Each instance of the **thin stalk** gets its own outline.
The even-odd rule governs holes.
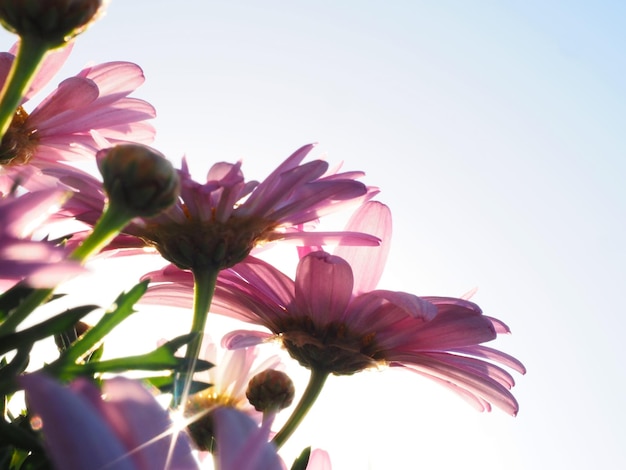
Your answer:
[[[111,241],[128,223],[132,219],[131,215],[121,208],[115,207],[108,205],[95,225],[92,232],[89,235],[71,254],[69,258],[83,262],[91,255],[97,252]]]
[[[299,402],[289,418],[280,431],[275,436],[272,442],[275,444],[278,449],[282,446],[293,433],[299,425],[306,415],[318,397],[329,375],[327,371],[320,371],[313,369],[306,388]]]
[[[47,44],[36,39],[30,38],[22,38],[19,47],[15,61],[10,71],[0,96],[0,140],[4,136],[12,121],[17,108],[21,103],[24,95],[31,83],[45,55],[49,49]]]
[[[174,406],[185,402],[188,396],[193,377],[193,373],[199,354],[203,336],[217,280],[219,273],[219,269],[214,267],[207,267],[200,269],[192,269],[194,280],[194,289],[193,318],[191,332],[197,334],[186,347],[185,359],[189,365],[188,370],[184,377],[184,382],[182,394],[174,393]]]

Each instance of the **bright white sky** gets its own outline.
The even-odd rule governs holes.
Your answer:
[[[143,66],[148,82],[134,94],[151,102],[158,109],[156,147],[177,161],[185,152],[199,180],[214,161],[243,159],[246,177],[260,179],[297,147],[315,140],[331,162],[344,161],[344,168],[366,170],[366,182],[383,188],[378,199],[391,206],[395,222],[394,245],[381,287],[424,295],[460,295],[477,286],[476,300],[486,313],[506,321],[514,333],[494,344],[524,361],[529,371],[514,390],[522,408],[517,419],[497,411],[480,415],[456,397],[417,376],[388,371],[332,380],[314,409],[285,451],[288,463],[307,444],[330,450],[335,469],[551,469],[626,468],[624,378],[624,308],[620,301],[624,286],[625,140],[625,4],[621,2],[514,1],[394,1],[240,2],[140,0],[112,0],[108,14],[79,39],[64,72],[72,75],[89,61],[131,60]],[[182,334],[191,321],[180,312],[174,312]],[[140,311],[136,321],[158,325],[156,317]],[[8,49],[14,37],[3,32],[0,40]],[[157,335],[144,333],[145,344],[154,344]]]

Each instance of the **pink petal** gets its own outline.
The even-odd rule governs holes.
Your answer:
[[[260,344],[275,336],[273,334],[265,332],[250,330],[235,330],[224,335],[221,342],[221,346],[227,349],[237,349],[246,348]]]
[[[266,423],[260,429],[253,420],[244,413],[232,408],[221,407],[214,410],[213,414],[216,430],[216,444],[220,450],[216,456],[216,467],[222,470],[285,470],[273,444],[268,441],[270,428]]]
[[[401,363],[419,373],[438,378],[444,381],[452,383],[456,387],[450,387],[454,392],[457,386],[472,393],[505,411],[513,416],[517,414],[519,407],[515,399],[508,389],[493,379],[486,375],[478,373],[474,370],[459,367],[441,358],[430,357],[426,354],[404,355],[399,354],[391,359]]]
[[[28,374],[18,378],[25,390],[27,400],[33,412],[42,418],[46,446],[56,467],[68,470],[83,470],[87,468],[105,468],[115,462],[115,468],[122,470],[137,470],[121,442],[87,399],[42,374]]]
[[[130,62],[118,61],[108,62],[83,69],[78,76],[93,80],[97,85],[100,91],[100,96],[105,98],[106,101],[114,101],[129,94],[144,83],[145,79],[142,68],[135,64]]]
[[[331,462],[329,454],[325,451],[321,449],[313,449],[310,455],[309,460],[307,465],[306,470],[332,470]]]
[[[387,206],[379,202],[370,202],[363,204],[353,215],[344,229],[351,232],[360,232],[372,235],[380,239],[382,243],[377,247],[339,245],[332,253],[346,260],[352,267],[355,280],[355,293],[367,292],[375,289],[382,275],[387,259],[391,241],[392,227],[391,212]]]
[[[317,246],[321,248],[322,245],[327,245],[336,244],[344,246],[378,246],[380,243],[380,239],[371,235],[358,232],[338,231],[340,232],[307,232],[299,231],[291,232],[287,231],[282,233],[276,233],[276,235],[268,237],[269,241],[276,240],[280,240],[284,243],[291,243],[304,244],[307,246]]]
[[[70,77],[59,84],[57,89],[53,92],[35,108],[29,117],[28,122],[31,127],[44,131],[53,126],[58,122],[64,122],[66,118],[63,113],[79,108],[83,108],[92,103],[98,98],[99,92],[97,85],[93,82],[86,79],[75,77]]]
[[[352,296],[353,282],[352,270],[347,262],[342,259],[320,251],[311,253],[300,260],[296,275],[295,294],[296,304],[300,312],[308,315],[317,322],[325,324],[342,318]]]
[[[103,392],[107,399],[104,403],[104,410],[109,423],[124,442],[126,448],[131,450],[133,458],[140,469],[150,470],[163,467],[165,462],[170,462],[170,467],[192,469],[197,468],[197,464],[192,456],[190,442],[188,436],[181,430],[174,429],[168,414],[140,382],[122,377],[116,377],[103,382]]]

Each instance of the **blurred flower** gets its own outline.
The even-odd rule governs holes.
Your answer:
[[[85,271],[77,261],[68,260],[69,251],[48,241],[39,241],[31,239],[32,235],[66,199],[68,193],[58,190],[42,190],[17,197],[11,195],[0,198],[0,289],[8,287],[13,284],[22,280],[34,287],[49,287]]]
[[[325,451],[321,449],[313,449],[311,452],[308,464],[307,465],[306,470],[332,470],[331,460],[329,454]]]
[[[198,466],[191,453],[191,449],[185,432],[174,429],[167,413],[140,382],[121,377],[103,381],[102,393],[107,399],[102,399],[100,389],[85,379],[77,379],[66,387],[40,373],[33,373],[18,378],[25,390],[27,403],[31,413],[41,418],[45,445],[55,467],[66,470],[76,470],[110,468],[136,470],[149,470],[166,468],[195,470]]]
[[[211,409],[219,406],[235,408],[245,413],[256,423],[261,423],[262,413],[256,411],[246,397],[246,389],[252,377],[265,370],[272,369],[280,369],[284,367],[278,356],[273,355],[259,362],[257,347],[245,348],[237,350],[225,350],[219,347],[205,334],[203,352],[199,358],[215,365],[211,369],[196,374],[196,379],[213,385],[209,388],[189,396],[185,406],[185,416],[191,420],[189,427],[190,434],[199,449],[208,450],[212,448],[214,435]]]
[[[103,0],[0,0],[0,23],[8,30],[15,33],[24,38],[31,38],[45,43],[52,47],[57,47],[62,45],[84,30],[94,20],[103,4]]]
[[[276,447],[268,441],[271,422],[266,422],[260,427],[245,414],[231,408],[217,408],[214,412],[216,431],[216,443],[215,464],[216,470],[287,470],[277,453]]]
[[[286,470],[287,466],[277,454],[276,448],[273,444],[268,442],[269,432],[269,423],[265,423],[259,427],[246,415],[236,410],[225,408],[217,408],[215,412],[218,451],[215,456],[215,470]],[[326,451],[319,449],[315,449],[310,452],[306,470],[332,470],[330,458]]]
[[[348,224],[347,230],[356,229],[379,236],[383,240],[382,247],[338,247],[336,251],[344,257],[313,250],[301,258],[294,281],[264,261],[251,257],[220,274],[212,304],[211,311],[267,327],[272,334],[259,331],[235,331],[224,340],[228,347],[250,346],[272,338],[279,339],[290,354],[304,366],[324,374],[348,375],[372,367],[383,365],[406,368],[436,381],[462,396],[480,410],[490,410],[492,403],[513,416],[518,412],[518,404],[509,390],[515,384],[512,376],[502,368],[488,361],[495,361],[524,373],[523,365],[509,355],[481,345],[510,330],[501,321],[483,315],[478,305],[464,299],[441,297],[419,297],[407,293],[373,289],[379,281],[385,263],[391,228],[391,218],[388,208],[380,203],[369,202],[359,209]],[[149,288],[143,301],[188,307],[191,303],[188,273],[169,269],[152,278],[160,284]]]
[[[352,205],[372,197],[378,191],[355,180],[363,174],[359,172],[328,173],[328,164],[320,159],[300,164],[314,146],[308,145],[298,150],[281,164],[261,183],[251,181],[245,182],[240,168],[242,164],[216,163],[209,171],[206,183],[202,184],[192,180],[185,159],[179,172],[181,183],[181,197],[177,204],[155,217],[136,219],[124,229],[124,234],[138,237],[134,240],[125,237],[114,240],[111,249],[153,247],[166,259],[182,269],[209,268],[223,269],[239,262],[254,248],[266,242],[286,240],[315,245],[332,241],[348,244],[376,245],[377,238],[362,233],[340,232],[310,232],[302,230],[302,225],[348,205]],[[96,222],[106,199],[97,179],[70,169],[57,169],[47,172],[76,193],[65,207],[66,215],[91,225]]]
[[[62,163],[92,156],[97,150],[127,141],[150,143],[154,136],[154,128],[145,121],[155,117],[155,109],[145,101],[127,96],[144,82],[143,72],[139,66],[129,62],[109,62],[84,68],[80,73],[61,82],[54,91],[29,113],[23,106],[46,85],[61,67],[71,51],[71,46],[49,54],[39,70],[20,107],[16,111],[12,122],[0,145],[0,191],[9,186],[14,179],[24,183],[39,169],[59,166],[64,167]],[[15,45],[10,52],[0,53],[0,88],[6,80],[14,60]]]

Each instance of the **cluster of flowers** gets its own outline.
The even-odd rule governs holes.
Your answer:
[[[193,179],[184,158],[178,169],[151,146],[155,131],[149,121],[156,113],[149,103],[129,96],[144,80],[141,68],[129,62],[111,62],[92,66],[65,80],[30,112],[26,102],[54,78],[71,50],[71,42],[102,10],[101,0],[26,2],[0,0],[0,22],[20,37],[16,47],[0,55],[0,353],[0,393],[6,402],[18,391],[25,391],[27,408],[15,417],[4,404],[0,430],[0,464],[10,468],[33,468],[44,461],[59,469],[109,468],[124,469],[198,469],[204,457],[211,454],[217,469],[286,469],[278,451],[309,411],[329,375],[348,375],[379,366],[401,367],[428,378],[457,393],[480,411],[489,411],[493,405],[514,416],[519,406],[510,391],[515,380],[502,366],[525,373],[519,360],[483,344],[510,330],[501,321],[483,314],[477,304],[463,298],[421,296],[376,288],[384,268],[391,238],[390,208],[374,199],[380,191],[359,181],[362,172],[332,170],[324,160],[304,161],[314,146],[308,144],[296,151],[260,182],[244,180],[240,163],[215,163],[203,183]],[[148,273],[92,326],[80,321],[94,306],[78,306],[24,329],[21,324],[44,303],[53,304],[55,290],[62,282],[85,271],[88,260],[104,250],[115,256],[152,253],[171,263],[160,271]],[[102,361],[99,345],[111,329],[130,315],[136,302],[187,308],[194,312],[189,334],[169,341],[144,355]],[[276,414],[293,403],[294,387],[276,356],[259,361],[260,344],[277,340],[293,359],[310,371],[310,381],[283,427],[276,432],[271,428]],[[258,245],[287,240],[298,245],[295,280],[253,254]],[[204,330],[209,311],[255,325],[257,329],[232,331],[221,340],[227,351],[220,356]],[[60,355],[34,371],[26,368],[33,343],[55,338]],[[316,222],[327,214],[350,208],[354,210],[343,232],[316,231]],[[306,449],[291,469],[330,469],[329,456],[323,451]],[[40,234],[67,220],[81,222],[80,228],[54,240]],[[118,374],[130,370],[167,371],[141,381]],[[168,393],[172,404],[167,410],[154,398],[156,393]],[[93,174],[72,164],[79,161],[95,163]],[[174,353],[185,345],[184,357]]]

